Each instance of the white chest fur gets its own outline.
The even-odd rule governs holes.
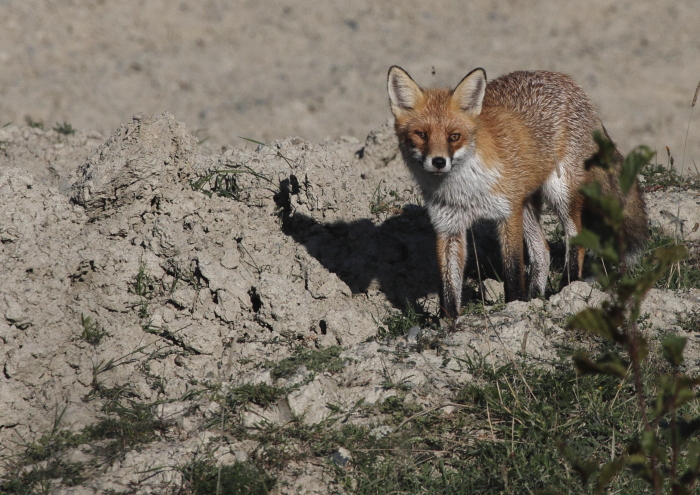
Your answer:
[[[466,231],[474,221],[482,219],[503,220],[510,215],[511,207],[507,198],[493,192],[493,186],[501,177],[499,170],[486,168],[480,156],[470,149],[463,149],[454,154],[451,171],[443,176],[439,176],[427,173],[423,170],[413,170],[426,199],[431,222],[437,232],[447,234],[460,234]]]

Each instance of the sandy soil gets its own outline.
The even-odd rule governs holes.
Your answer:
[[[437,315],[439,286],[432,231],[425,209],[417,205],[417,193],[396,153],[387,125],[375,131],[361,158],[351,158],[353,145],[341,140],[323,146],[292,137],[256,149],[228,149],[215,155],[202,152],[186,126],[167,113],[128,121],[101,142],[93,132],[78,131],[67,137],[55,131],[12,125],[0,129],[0,478],[0,493],[22,472],[31,472],[57,495],[117,493],[187,493],[182,468],[204,454],[225,465],[254,457],[260,445],[237,432],[222,438],[218,426],[225,413],[231,426],[253,428],[262,420],[282,426],[296,416],[311,426],[340,413],[343,424],[385,424],[379,409],[369,415],[357,404],[380,404],[397,392],[386,380],[409,388],[404,401],[428,408],[448,406],[456,386],[474,379],[465,363],[489,358],[501,362],[520,354],[538,362],[555,360],[560,346],[573,338],[563,325],[569,315],[604,301],[605,295],[585,282],[576,282],[546,300],[518,301],[488,309],[489,316],[469,312],[458,321],[459,332],[445,332],[414,326],[396,339],[382,339],[381,322],[408,303]],[[109,461],[101,457],[98,439],[57,447],[50,460],[67,459],[86,477],[79,484],[36,471],[47,463],[21,455],[29,444],[56,430],[79,432],[107,417],[105,406],[119,400],[111,390],[130,404],[135,400],[169,425],[158,439],[147,437]],[[670,331],[690,336],[686,356],[689,368],[697,370],[700,353],[697,332],[686,332],[679,324],[700,311],[700,290],[653,290],[643,304],[644,330],[651,339]],[[343,493],[325,452],[281,469],[275,495]],[[647,195],[651,224],[672,233],[678,224],[692,226],[699,222],[698,191],[655,190]],[[301,365],[292,377],[277,380],[270,369],[299,349],[327,348],[341,345],[347,364],[338,372],[317,374]],[[274,405],[221,408],[219,391],[260,384],[289,387]],[[484,274],[499,263],[479,229],[474,228],[480,271],[471,263],[466,274]],[[484,284],[486,302],[496,300],[503,285],[488,279]],[[555,257],[560,239],[550,231]],[[697,242],[700,233],[694,230],[686,238]]]
[[[64,120],[77,128],[98,130],[108,134],[138,111],[148,115],[167,110],[212,144],[243,146],[237,135],[266,140],[297,135],[314,142],[347,134],[361,139],[389,116],[385,90],[386,71],[391,64],[403,65],[421,84],[431,85],[431,66],[436,68],[436,84],[455,85],[472,67],[483,66],[490,77],[517,69],[549,69],[571,73],[592,96],[623,152],[642,142],[660,151],[660,161],[666,163],[664,146],[669,146],[680,164],[693,94],[700,75],[700,11],[696,0],[549,1],[477,0],[465,4],[456,0],[375,2],[370,0],[318,2],[244,1],[154,1],[0,0],[0,124],[24,122],[27,117],[51,127]],[[700,110],[692,120],[685,164],[700,163]]]
[[[61,494],[120,492],[165,493],[184,485],[178,469],[204,450],[225,464],[250,455],[258,446],[225,441],[208,427],[221,413],[211,394],[186,395],[192,384],[237,386],[273,382],[267,363],[287,358],[298,344],[310,348],[339,345],[354,364],[333,376],[319,375],[265,410],[248,406],[234,419],[250,427],[251,416],[282,424],[293,414],[315,424],[328,416],[327,403],[339,404],[349,420],[360,397],[372,404],[385,400],[384,381],[412,384],[406,400],[429,406],[445,403],[451,384],[472,379],[468,372],[444,359],[468,351],[498,359],[520,352],[543,360],[555,357],[553,342],[565,336],[561,326],[567,316],[604,297],[582,281],[545,300],[511,303],[489,319],[495,327],[482,329],[483,317],[465,317],[465,330],[446,337],[443,351],[413,352],[421,327],[390,343],[370,342],[382,319],[413,300],[436,313],[438,283],[432,231],[387,127],[386,71],[391,64],[403,65],[421,84],[445,84],[453,85],[475,66],[483,66],[491,77],[516,69],[539,68],[568,72],[592,95],[622,152],[641,142],[663,151],[667,144],[681,163],[691,102],[700,72],[697,0],[612,2],[472,1],[466,9],[461,1],[343,2],[208,1],[0,0],[0,280],[0,485],[15,471],[16,454],[58,426],[77,432],[101,418],[107,395],[85,401],[90,394],[119,387],[145,404],[162,404],[157,413],[173,425],[163,438],[131,450],[107,469],[92,472],[79,487],[55,478],[50,484]],[[652,290],[642,309],[649,332],[679,331],[679,318],[699,312],[700,290],[681,292]],[[655,191],[647,196],[651,225],[667,230],[700,222],[697,191]],[[328,476],[316,466],[326,463],[325,456],[302,466],[311,475],[300,476],[294,465],[279,476],[296,492],[330,493]],[[700,163],[700,109],[693,117],[685,164]],[[88,465],[99,453],[83,445],[55,454]],[[237,136],[280,141],[257,149]],[[105,330],[101,342],[91,343],[83,336],[89,328]],[[78,132],[66,136],[51,128],[68,121]],[[370,129],[374,129],[361,158],[354,155]],[[361,140],[338,139],[325,146],[313,143],[345,134]],[[241,174],[222,177],[213,172],[235,166]],[[693,338],[691,363],[697,367],[698,345]],[[391,357],[411,351],[408,365]],[[28,127],[27,122],[44,122],[44,129]],[[496,332],[501,347],[492,353]]]

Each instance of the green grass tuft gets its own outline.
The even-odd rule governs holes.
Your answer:
[[[53,130],[63,135],[71,135],[75,133],[76,131],[72,126],[72,125],[66,122],[61,123],[63,124],[58,123],[54,126]]]
[[[81,325],[83,329],[80,338],[87,343],[94,346],[99,345],[104,337],[108,335],[108,334],[101,326],[98,322],[90,317],[85,317],[81,312]]]
[[[308,349],[298,346],[293,355],[284,359],[277,363],[268,362],[265,366],[271,368],[271,375],[273,379],[287,378],[295,374],[301,366],[305,366],[308,371],[315,372],[326,372],[335,373],[340,371],[344,368],[345,359],[339,357],[343,349],[338,346],[332,346],[316,350]]]
[[[228,391],[226,398],[226,403],[227,407],[234,411],[238,410],[242,406],[249,403],[255,404],[261,407],[266,408],[274,403],[281,398],[285,396],[288,392],[287,388],[276,387],[262,383],[260,384],[246,384]]]
[[[244,462],[237,462],[231,465],[226,465],[218,467],[211,462],[195,461],[182,470],[187,492],[196,495],[268,495],[276,484],[276,479],[268,475],[250,463]]]

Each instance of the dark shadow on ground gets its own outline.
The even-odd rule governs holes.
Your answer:
[[[399,214],[387,218],[378,225],[371,219],[365,218],[349,222],[321,222],[307,215],[292,211],[291,197],[299,192],[299,184],[295,176],[280,182],[280,189],[274,198],[281,211],[283,232],[300,244],[329,271],[335,274],[355,293],[363,293],[373,288],[380,289],[395,308],[403,309],[408,305],[415,306],[418,299],[440,292],[440,282],[435,247],[435,235],[425,208],[409,204],[404,206]],[[468,258],[464,281],[473,280],[465,285],[462,299],[463,304],[475,298],[479,280],[491,279],[502,280],[500,248],[495,223],[486,221],[477,223],[467,232]],[[561,274],[564,263],[565,249],[563,239],[550,241],[551,255],[550,273]],[[558,277],[548,282],[546,297],[558,291]],[[584,279],[589,271],[584,267]],[[527,266],[527,249],[525,260]]]
[[[372,288],[380,289],[395,307],[402,309],[408,305],[415,305],[418,299],[439,292],[440,284],[435,247],[435,235],[424,208],[406,204],[401,213],[388,218],[378,225],[368,218],[347,222],[343,221],[324,223],[301,213],[286,214],[283,219],[283,232],[305,247],[308,253],[320,262],[326,269],[335,274],[355,293],[362,293]],[[493,225],[480,225],[478,239],[481,278],[498,278],[501,264],[498,246]],[[478,278],[472,241],[469,234],[470,260],[465,273],[466,277]],[[474,295],[467,287],[464,296],[465,301]]]

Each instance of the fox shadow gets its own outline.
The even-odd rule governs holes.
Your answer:
[[[282,228],[284,233],[306,248],[307,252],[329,271],[337,275],[356,295],[373,289],[380,290],[394,307],[404,310],[407,305],[416,306],[419,299],[440,292],[440,280],[435,247],[436,238],[425,208],[414,205],[406,205],[399,214],[390,217],[377,225],[369,217],[351,221],[321,222],[303,213],[286,211],[283,216]],[[470,253],[465,277],[478,278],[500,278],[501,263],[495,226],[491,224],[481,224],[475,231],[480,266],[475,263],[474,246],[470,236],[468,244]],[[474,292],[467,287],[463,296],[464,301],[474,297]]]

